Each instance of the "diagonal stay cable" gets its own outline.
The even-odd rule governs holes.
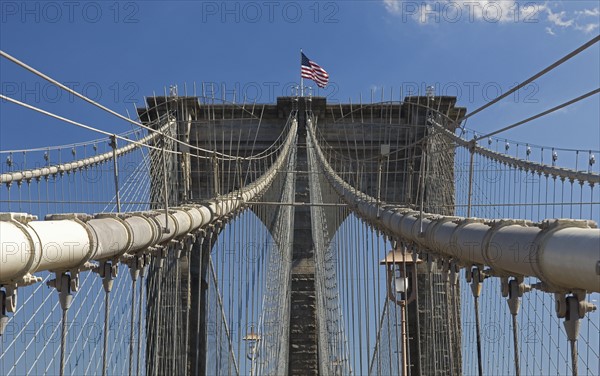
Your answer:
[[[125,137],[92,127],[69,119],[39,108],[17,100],[6,96],[0,93],[0,99],[2,99],[17,105],[30,109],[34,111],[48,116],[68,123],[79,127],[88,130],[105,135],[110,137],[114,136],[118,139],[124,141],[128,143],[132,143],[138,146],[142,146],[157,150],[162,150],[156,147],[133,140],[129,139]],[[180,152],[172,151],[167,151],[175,154],[180,154]]]
[[[91,99],[64,85],[58,81],[48,76],[16,58],[1,50],[0,51],[0,55],[19,66],[44,79],[73,95],[117,117],[127,122],[145,129],[151,132],[160,133],[157,130],[147,126],[137,121],[130,119]],[[235,157],[230,155],[196,147],[168,135],[163,135],[166,137],[178,143],[186,146],[194,150],[198,150],[207,153],[217,154],[219,156],[225,158],[231,158],[235,159]]]
[[[106,138],[99,138],[95,139],[81,142],[58,145],[39,147],[23,149],[16,149],[0,150],[0,154],[21,153],[25,153],[45,151],[47,152],[59,150],[68,150],[68,149],[91,146],[106,141]],[[142,130],[130,130],[125,132],[117,134],[120,136],[125,137],[135,135]]]
[[[476,138],[477,139],[483,139],[497,134],[516,127],[551,113],[575,103],[596,94],[600,93],[600,88],[591,91],[578,97],[563,103],[540,113],[518,122],[487,134]]]
[[[456,123],[463,121],[487,108],[503,99],[540,77],[582,52],[596,43],[600,40],[600,34],[594,38],[570,53],[544,69],[521,83],[510,90],[491,101],[460,118]]]

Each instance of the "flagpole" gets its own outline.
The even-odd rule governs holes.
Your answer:
[[[302,70],[301,68],[301,73],[300,88],[300,96],[303,97],[304,97],[304,84],[302,74]],[[300,49],[301,53],[301,66],[302,68],[302,49]]]

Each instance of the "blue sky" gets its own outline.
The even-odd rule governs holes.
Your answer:
[[[319,92],[333,102],[357,102],[360,92],[366,102],[374,89],[376,99],[381,98],[381,87],[387,101],[391,89],[395,100],[412,88],[435,85],[439,94],[458,95],[459,104],[472,110],[548,65],[598,34],[600,19],[600,3],[596,1],[543,2],[483,1],[384,1],[304,2],[222,1],[124,2],[2,2],[0,17],[0,45],[1,49],[121,113],[133,112],[134,104],[142,105],[144,96],[163,93],[166,85],[177,84],[182,94],[186,82],[188,94],[193,94],[193,82],[217,82],[219,97],[223,84],[231,100],[234,88],[241,102],[241,92],[249,99],[270,103],[299,79],[299,48],[331,74],[331,86]],[[600,48],[597,44],[520,92],[470,119],[467,126],[484,132],[505,126],[597,88],[600,83]],[[501,136],[543,145],[588,149],[600,149],[599,98],[595,96],[559,112],[506,133]],[[127,123],[56,90],[3,58],[0,63],[3,94],[111,132],[131,129]],[[0,149],[33,147],[92,139],[95,135],[2,101],[0,105]]]
[[[166,86],[177,84],[180,93],[192,95],[195,81],[198,92],[202,81],[217,83],[219,98],[224,85],[230,101],[233,90],[256,102],[273,103],[277,96],[289,94],[285,89],[299,81],[300,48],[330,73],[331,87],[318,92],[332,102],[357,102],[360,94],[366,102],[374,89],[376,101],[380,99],[382,87],[386,99],[398,100],[411,89],[435,85],[438,94],[458,95],[458,104],[472,110],[542,69],[599,34],[600,1],[580,1],[516,2],[512,1],[405,1],[393,0],[351,1],[260,1],[174,1],[118,2],[0,1],[0,48],[34,67],[122,114],[133,113],[135,105],[142,106],[144,96],[163,93]],[[470,119],[467,126],[483,133],[503,127],[600,87],[600,46],[597,44],[524,89]],[[119,132],[131,129],[129,124],[55,89],[49,84],[4,59],[0,59],[0,93],[109,132]],[[505,133],[503,137],[540,145],[600,150],[600,98],[595,96],[568,108]],[[0,100],[0,150],[57,145],[94,139],[98,136]]]

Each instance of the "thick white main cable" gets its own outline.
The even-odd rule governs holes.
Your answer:
[[[600,175],[590,171],[577,171],[552,165],[544,164],[525,159],[521,159],[480,146],[472,141],[466,140],[455,134],[447,129],[441,124],[434,120],[429,119],[429,123],[435,127],[442,134],[459,145],[468,148],[472,148],[475,153],[486,157],[490,159],[509,166],[515,166],[527,171],[541,172],[546,175],[556,176],[563,178],[577,180],[581,182],[586,182],[592,184],[596,184],[600,183]]]
[[[388,234],[416,244],[426,249],[453,257],[468,265],[487,265],[498,271],[519,276],[535,276],[549,286],[559,289],[577,289],[600,293],[600,277],[596,272],[596,265],[598,261],[598,242],[600,231],[593,221],[545,221],[538,224],[516,220],[504,220],[494,221],[479,219],[454,217],[425,213],[421,216],[418,212],[404,207],[387,205],[366,194],[359,191],[344,181],[328,163],[314,135],[313,124],[308,124],[307,135],[312,139],[321,168],[331,185],[359,216]],[[518,249],[512,249],[515,243],[520,245]],[[575,250],[572,246],[573,242],[579,245]]]
[[[108,152],[98,156],[94,156],[62,164],[31,170],[17,171],[6,173],[0,175],[0,183],[9,183],[56,173],[62,170],[66,171],[82,167],[102,161],[106,160],[110,160],[114,157],[112,152]],[[88,130],[121,140],[139,147],[147,147],[159,151],[163,150],[147,143],[164,134],[165,127],[161,127],[153,133],[145,137],[138,141],[126,138],[121,135],[113,134],[63,117],[9,97],[0,94],[0,98],[48,116]],[[239,157],[239,160],[255,160],[267,158],[281,150],[281,145],[278,147],[275,145],[287,128],[287,124],[275,142],[261,153],[268,152],[268,154],[260,157],[257,155],[244,158]],[[127,145],[116,150],[117,156],[134,149],[133,145]],[[167,153],[179,155],[183,153],[177,151],[164,149]],[[209,156],[194,155],[193,158],[205,159],[209,159]],[[171,121],[167,126],[171,126],[175,122]],[[273,147],[275,150],[269,152]]]
[[[0,93],[0,98],[9,102],[48,116],[91,131],[105,135],[110,137],[115,136],[117,139],[140,146],[147,146],[152,149],[161,150],[161,149],[132,140],[123,136],[136,132],[130,131],[121,135],[108,132],[61,116],[9,97]],[[216,155],[225,160],[251,160],[264,159],[277,152],[277,150],[270,152],[271,149],[275,147],[277,143],[283,135],[285,127],[275,141],[267,148],[256,155],[252,155],[248,157],[241,157],[230,155],[191,145],[178,140],[171,136],[165,134],[159,129],[154,129],[143,125],[143,128],[151,131],[154,137],[162,136],[192,149],[200,151],[212,155]],[[22,149],[16,150],[0,151],[1,154],[15,152],[52,150],[52,148],[36,148],[29,150]],[[194,158],[205,159],[210,159],[209,156],[194,155]],[[181,152],[170,150],[164,150],[168,153],[181,155]],[[85,145],[81,143],[72,145],[74,146]],[[96,140],[87,143],[94,143]],[[270,153],[263,156],[266,153]]]
[[[113,159],[115,153],[110,151],[105,153],[70,162],[29,170],[17,171],[0,174],[0,183],[10,183],[55,174],[61,172],[75,170]],[[144,147],[161,150],[151,145],[148,145],[147,142],[152,140],[159,135],[156,133],[147,136],[138,141],[123,139],[131,144],[122,147],[116,150],[117,157],[127,153],[137,148]],[[174,122],[170,122],[160,129],[172,126]],[[180,152],[168,151],[172,153],[178,153]]]
[[[0,282],[6,285],[28,281],[33,281],[31,275],[42,270],[70,270],[78,267],[90,260],[110,259],[127,252],[138,251],[156,245],[168,243],[171,239],[192,233],[224,216],[243,208],[247,203],[263,193],[272,183],[286,160],[295,139],[297,124],[294,120],[281,153],[263,175],[234,194],[226,197],[219,197],[203,205],[195,205],[182,208],[173,208],[167,219],[163,215],[156,216],[156,211],[150,211],[122,219],[102,216],[83,222],[70,216],[54,218],[44,221],[38,221],[30,215],[10,213],[0,215],[1,246],[2,270]],[[51,260],[44,256],[48,244],[54,244],[60,256]],[[164,232],[163,228],[171,228],[177,231]]]

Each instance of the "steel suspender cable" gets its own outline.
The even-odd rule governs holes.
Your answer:
[[[60,362],[60,369],[59,371],[61,376],[64,375],[65,365],[66,342],[67,338],[68,322],[67,323],[68,317],[68,309],[62,309],[61,331]]]
[[[136,283],[137,277],[132,277],[131,298],[130,321],[130,335],[129,352],[129,356],[128,371],[129,375],[133,375],[133,364],[135,336],[135,316],[136,298],[135,300],[136,294]],[[142,339],[138,334],[138,342]]]
[[[104,327],[104,331],[103,335],[104,337],[103,346],[103,350],[102,371],[102,375],[105,376],[107,375],[107,369],[108,363],[107,365],[108,351],[108,341],[109,333],[108,335],[109,325],[110,301],[110,295],[108,289],[105,293]]]

